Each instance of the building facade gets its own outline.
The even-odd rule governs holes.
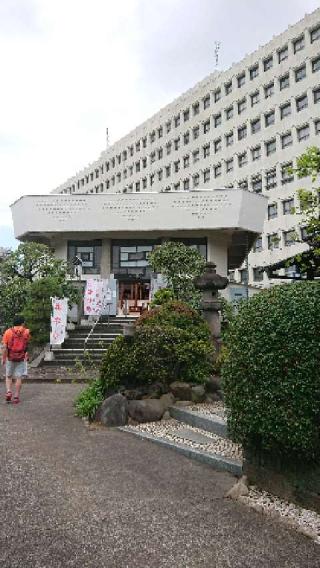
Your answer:
[[[236,278],[245,279],[248,275],[250,284],[269,286],[267,275],[260,268],[305,250],[306,245],[296,241],[304,227],[297,228],[297,216],[293,214],[297,191],[301,184],[288,168],[295,166],[296,158],[310,146],[319,144],[320,136],[320,9],[318,9],[224,72],[214,72],[103,152],[98,159],[54,190],[54,193],[76,194],[116,193],[121,194],[151,192],[173,193],[198,189],[239,188],[268,196],[269,205],[262,232],[249,256],[249,275],[244,270],[236,272]]]

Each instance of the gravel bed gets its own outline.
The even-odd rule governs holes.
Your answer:
[[[276,516],[300,532],[314,539],[320,545],[320,515],[314,511],[306,509],[294,504],[281,499],[264,491],[260,490],[253,486],[249,488],[249,495],[239,497],[239,501],[240,501],[257,510],[271,516]]]
[[[242,460],[242,451],[240,446],[227,439],[222,438],[217,435],[198,428],[188,426],[188,428],[194,432],[204,435],[211,440],[209,443],[200,443],[192,441],[182,436],[179,436],[179,430],[186,428],[186,425],[175,420],[172,419],[163,421],[146,423],[135,426],[124,427],[130,430],[134,430],[150,434],[156,437],[168,440],[172,442],[182,443],[193,448],[217,455],[236,460]]]
[[[186,408],[186,410],[190,410],[196,412],[209,416],[213,414],[222,417],[220,418],[225,418],[226,416],[225,407],[223,402],[214,402],[210,403],[192,404]]]

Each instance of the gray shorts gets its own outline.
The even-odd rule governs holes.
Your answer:
[[[16,362],[7,360],[6,363],[6,376],[9,377],[17,378],[26,377],[28,372],[27,367],[27,361],[22,361]]]

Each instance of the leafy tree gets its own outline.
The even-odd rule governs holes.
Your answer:
[[[302,217],[301,225],[305,228],[306,235],[303,239],[309,246],[309,251],[296,255],[292,261],[292,264],[296,264],[302,274],[306,274],[309,279],[313,278],[320,275],[320,187],[314,184],[319,181],[320,167],[320,149],[316,147],[311,147],[297,159],[297,166],[295,171],[299,179],[310,177],[313,186],[311,190],[301,189],[298,191],[299,205],[294,211]]]
[[[34,338],[42,342],[48,339],[48,328],[50,316],[50,296],[67,296],[71,300],[75,300],[77,295],[71,283],[67,281],[67,266],[65,262],[56,258],[48,246],[30,242],[19,245],[16,251],[10,252],[0,264],[0,320],[2,326],[10,326],[15,315],[22,313],[28,318],[32,332],[35,331]]]
[[[149,257],[149,261],[150,265],[154,271],[163,274],[166,278],[168,283],[168,287],[172,290],[174,298],[187,303],[194,307],[199,305],[200,294],[196,289],[194,285],[194,279],[198,276],[202,274],[205,266],[205,259],[197,250],[187,246],[180,242],[166,242],[155,249]]]

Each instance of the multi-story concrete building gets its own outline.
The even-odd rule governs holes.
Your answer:
[[[305,249],[305,245],[295,242],[297,218],[293,213],[297,190],[301,184],[287,169],[295,165],[296,158],[309,146],[319,145],[320,119],[320,8],[299,22],[225,71],[213,73],[157,113],[123,138],[101,153],[99,159],[85,168],[56,189],[53,193],[117,193],[189,191],[193,189],[241,188],[268,196],[269,204],[262,234],[249,256],[249,282],[268,285],[267,275],[259,269]]]

